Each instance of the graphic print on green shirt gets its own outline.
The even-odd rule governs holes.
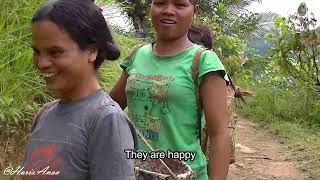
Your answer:
[[[125,59],[121,65],[128,75],[126,89],[126,93],[129,117],[135,124],[137,128],[152,145],[156,149],[164,151],[188,151],[197,153],[195,161],[186,161],[198,175],[197,179],[207,179],[207,165],[205,157],[201,150],[198,134],[199,125],[197,117],[197,107],[194,84],[192,79],[191,64],[195,53],[200,46],[194,45],[173,56],[157,56],[152,51],[151,44],[140,47],[136,53],[133,61]],[[207,73],[214,71],[221,71],[223,76],[226,78],[224,67],[217,56],[213,51],[207,50],[201,54],[199,66],[199,84],[201,84],[202,77]],[[140,146],[142,150],[149,150],[141,141]]]
[[[161,75],[157,75],[145,76],[142,74],[133,73],[127,83],[127,89],[131,89],[129,90],[127,95],[128,99],[128,103],[141,102],[143,106],[143,113],[135,113],[129,110],[129,116],[135,119],[136,125],[142,132],[146,139],[157,141],[160,130],[162,119],[165,118],[165,114],[170,113],[170,109],[168,105],[168,94],[170,83],[174,81],[174,79],[172,76],[168,77],[164,77]]]

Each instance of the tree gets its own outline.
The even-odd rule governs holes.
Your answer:
[[[247,45],[252,37],[261,36],[265,30],[259,26],[263,16],[259,14],[255,14],[250,12],[245,7],[256,0],[247,0],[241,1],[225,0],[215,1],[199,0],[202,5],[201,11],[203,12],[200,18],[202,22],[206,22],[215,30],[214,45],[214,49],[218,54],[220,58],[226,67],[229,75],[233,76],[240,70],[242,65],[246,60],[248,55],[249,57],[253,52]]]
[[[271,59],[276,60],[278,66],[282,72],[286,74],[290,77],[303,82],[311,88],[320,91],[320,68],[319,55],[320,51],[319,42],[319,34],[315,28],[316,19],[314,18],[313,14],[307,14],[307,8],[303,2],[299,7],[297,13],[290,15],[288,19],[281,17],[276,17],[275,20],[276,33],[274,34],[271,33],[266,37],[273,42]]]
[[[148,14],[150,8],[151,0],[115,0],[119,5],[122,9],[123,12],[127,14],[133,23],[134,28],[135,32],[135,37],[138,38],[146,38],[147,36],[147,26],[148,22],[147,18]]]

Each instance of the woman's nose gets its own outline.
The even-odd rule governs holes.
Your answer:
[[[44,69],[49,68],[52,64],[52,63],[49,57],[47,56],[37,56],[35,57],[34,58],[34,62],[35,66],[39,69]]]
[[[175,9],[174,5],[170,4],[166,6],[165,6],[162,12],[163,14],[168,15],[173,15],[174,13],[174,7]]]

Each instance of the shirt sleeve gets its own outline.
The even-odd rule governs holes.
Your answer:
[[[120,65],[121,68],[128,73],[130,70],[132,64],[136,56],[136,55],[140,49],[145,45],[143,44],[139,44],[135,46],[132,49],[132,50],[128,56],[128,57],[125,58]]]
[[[97,118],[93,129],[91,132],[89,139],[88,153],[89,165],[89,171],[90,180],[131,180],[135,179],[134,174],[134,160],[126,158],[125,149],[135,149],[135,144],[137,143],[137,139],[135,134],[128,123],[129,121],[122,111],[119,111],[116,107],[112,106],[107,106],[101,110],[100,114]]]
[[[224,66],[218,57],[216,53],[211,50],[205,50],[201,55],[200,60],[198,72],[199,72],[198,78],[199,86],[202,82],[202,78],[203,80],[204,75],[210,72],[218,72],[221,76],[226,82],[227,84],[229,83],[229,79],[226,73],[225,67]]]
[[[130,63],[129,62],[129,57],[127,57],[121,62],[120,66],[124,71],[128,72],[127,69],[128,68]]]

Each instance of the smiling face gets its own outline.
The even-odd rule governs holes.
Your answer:
[[[95,76],[94,66],[93,63],[97,53],[92,53],[92,51],[80,49],[77,43],[71,39],[68,33],[64,31],[55,24],[47,20],[39,21],[32,24],[32,47],[34,51],[33,56],[33,60],[34,64],[44,77],[48,90],[56,92],[60,94],[72,93],[78,91],[82,91],[85,86],[91,83],[87,83]]]
[[[152,23],[157,33],[157,37],[161,39],[168,40],[172,40],[177,39],[186,35],[193,21],[193,19],[196,13],[196,9],[194,5],[188,0],[153,0],[151,7],[151,13]]]

